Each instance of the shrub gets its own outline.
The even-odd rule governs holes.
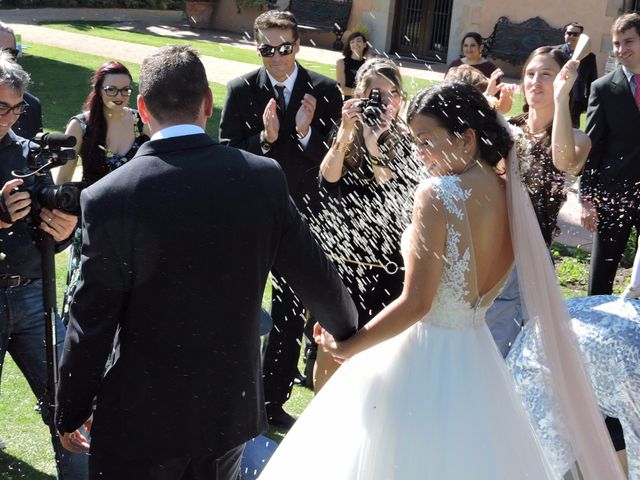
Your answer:
[[[51,7],[76,7],[99,8],[122,8],[155,9],[182,10],[184,4],[183,0],[4,0],[4,5],[20,8]]]

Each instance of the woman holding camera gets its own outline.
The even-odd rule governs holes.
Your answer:
[[[411,206],[406,204],[411,198],[416,181],[418,166],[412,163],[411,142],[407,129],[399,117],[405,98],[400,71],[393,62],[382,58],[369,60],[358,70],[353,99],[346,101],[342,110],[342,120],[333,142],[320,167],[320,185],[327,200],[318,223],[323,244],[329,256],[333,258],[344,282],[350,291],[359,311],[359,322],[361,327],[401,293],[403,282],[403,263],[399,248],[401,235],[404,228],[403,213]],[[316,393],[338,367],[331,357],[319,350],[314,378]]]
[[[92,89],[84,104],[82,113],[75,116],[69,121],[65,133],[76,138],[76,152],[82,160],[82,181],[88,186],[92,184],[131,159],[142,144],[149,139],[148,128],[143,123],[137,111],[128,107],[132,91],[132,76],[126,67],[119,62],[109,61],[100,66],[92,78]],[[63,309],[63,320],[67,321],[69,305],[79,277],[79,270],[81,238],[79,226],[71,249]],[[73,160],[60,167],[54,175],[56,185],[67,182],[73,178],[78,160]]]

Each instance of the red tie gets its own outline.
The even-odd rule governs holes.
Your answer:
[[[635,102],[639,110],[640,110],[640,74],[633,74],[632,79],[634,81],[635,85],[635,94],[634,96]]]

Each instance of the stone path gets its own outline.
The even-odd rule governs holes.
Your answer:
[[[156,48],[154,47],[57,30],[37,25],[43,21],[96,20],[111,20],[122,23],[132,30],[181,39],[208,40],[236,47],[250,49],[256,48],[250,40],[239,35],[219,32],[193,30],[189,28],[181,12],[171,11],[104,9],[48,9],[8,10],[0,10],[0,20],[11,25],[17,33],[21,34],[23,43],[41,44],[134,63],[141,63],[142,59]],[[560,213],[559,223],[562,233],[557,240],[563,244],[590,249],[593,236],[580,226],[580,207],[575,192],[570,192],[567,201]],[[202,61],[205,66],[209,80],[224,85],[231,79],[253,70],[258,66],[235,61],[203,56]],[[445,66],[441,64],[428,65],[418,63],[402,66],[403,75],[438,81],[442,80]],[[299,58],[333,65],[340,56],[339,52],[308,46],[302,46]]]

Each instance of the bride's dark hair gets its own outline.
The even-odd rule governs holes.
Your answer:
[[[483,94],[470,85],[457,81],[440,83],[436,86],[421,91],[412,100],[407,111],[407,123],[411,122],[416,115],[426,115],[436,118],[441,126],[453,134],[461,134],[470,128],[476,132],[481,158],[492,166],[497,165],[500,160],[506,157],[509,150],[513,146],[513,141],[507,129],[499,124],[495,110],[491,108]]]

